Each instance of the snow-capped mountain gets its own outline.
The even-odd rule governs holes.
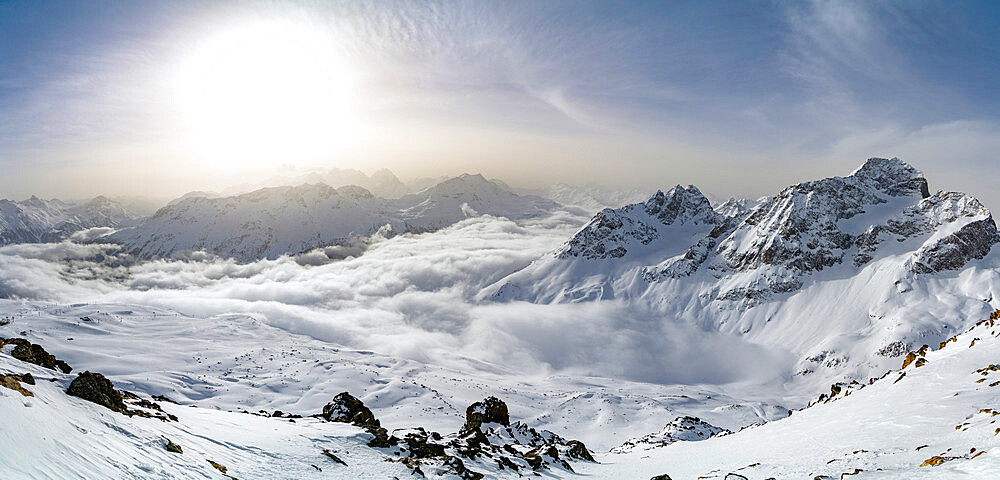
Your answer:
[[[640,202],[647,198],[650,192],[637,189],[623,190],[615,190],[593,186],[580,187],[559,183],[540,190],[525,190],[525,192],[547,198],[563,205],[579,207],[592,212],[600,211],[605,208],[616,208],[626,205]]]
[[[56,199],[46,200],[33,196],[28,199],[20,202],[0,198],[0,245],[20,243],[58,242],[81,230],[100,227],[118,227],[129,223],[138,217],[118,203],[100,195],[86,202],[76,203],[66,202]]]
[[[738,199],[734,197],[730,197],[728,200],[715,206],[714,209],[717,213],[727,217],[738,217],[747,213],[759,204],[767,200],[764,198],[753,200],[742,198]]]
[[[377,197],[364,188],[357,186],[334,188],[322,183],[268,188],[230,197],[215,197],[199,194],[191,194],[163,208],[134,228],[124,229],[108,237],[109,241],[122,244],[125,250],[142,258],[168,257],[192,251],[204,251],[224,257],[247,261],[305,252],[319,247],[348,244],[380,232],[387,235],[435,230],[475,215],[486,214],[522,219],[547,213],[558,207],[556,203],[536,197],[517,195],[478,175],[462,175],[415,194],[410,194],[394,200]]]
[[[677,186],[642,203],[601,211],[562,247],[483,291],[494,300],[552,303],[616,299],[650,308],[663,316],[738,335],[798,356],[801,376],[824,369],[823,382],[835,376],[856,377],[879,373],[916,342],[940,341],[964,326],[964,320],[991,309],[991,282],[972,284],[966,277],[994,260],[983,260],[1000,239],[991,213],[977,200],[959,192],[930,192],[921,172],[898,159],[872,158],[848,177],[834,177],[790,186],[746,211],[736,208],[714,209],[697,188]]]
[[[363,187],[377,197],[395,199],[411,193],[416,193],[447,179],[447,177],[435,179],[418,179],[403,183],[392,171],[383,168],[369,175],[355,169],[334,168],[329,170],[315,171],[293,176],[284,175],[271,177],[261,182],[237,185],[225,189],[214,196],[233,196],[251,192],[263,188],[321,183],[337,188],[351,185]]]

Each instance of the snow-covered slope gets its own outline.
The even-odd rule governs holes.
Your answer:
[[[821,479],[995,479],[1000,471],[1000,368],[996,364],[1000,354],[1000,330],[995,320],[984,320],[969,331],[956,336],[941,349],[919,354],[900,373],[895,371],[859,389],[834,389],[834,399],[797,412],[785,419],[696,442],[678,442],[662,448],[642,449],[624,455],[597,457],[601,464],[582,466],[583,472],[599,478],[648,478],[666,473],[673,479]]]
[[[104,227],[110,228],[125,225],[138,217],[120,204],[105,197],[99,196],[85,202],[77,203],[64,202],[56,199],[46,200],[33,196],[29,199],[18,202],[0,198],[0,245],[23,243],[56,242],[66,239],[76,232],[86,229]]]
[[[848,177],[836,177],[790,186],[744,213],[728,217],[715,211],[696,189],[677,187],[646,202],[601,212],[562,247],[483,291],[484,296],[495,300],[552,303],[617,299],[713,330],[739,335],[768,347],[790,351],[800,357],[799,374],[815,387],[835,378],[859,378],[883,370],[915,342],[949,337],[969,318],[991,308],[993,281],[996,254],[986,258],[1000,238],[990,212],[974,198],[954,191],[930,194],[921,172],[899,160],[873,158]]]
[[[237,478],[409,478],[415,450],[405,441],[387,448],[369,446],[373,436],[368,429],[312,417],[340,391],[354,392],[394,436],[416,435],[442,443],[452,440],[468,415],[465,407],[491,394],[503,397],[509,407],[510,426],[489,424],[485,436],[493,446],[528,452],[533,439],[583,434],[596,462],[569,457],[565,441],[554,457],[546,453],[539,473],[546,478],[650,478],[667,473],[673,479],[897,479],[992,478],[1000,468],[1000,394],[1000,340],[996,314],[934,348],[912,352],[902,368],[860,385],[836,386],[819,403],[799,411],[770,416],[770,422],[728,433],[706,421],[679,415],[659,432],[608,451],[608,436],[639,435],[652,422],[635,420],[638,412],[651,417],[677,414],[666,403],[719,418],[744,406],[716,393],[625,382],[600,385],[610,379],[518,379],[513,371],[471,374],[392,358],[371,352],[345,349],[281,331],[241,314],[195,319],[160,309],[123,305],[54,305],[1,301],[0,337],[25,336],[76,369],[69,374],[19,360],[8,344],[0,354],[0,476],[11,479],[116,478],[224,478],[210,460]],[[116,388],[137,394],[126,407],[158,415],[151,402],[176,421],[124,415],[65,393],[72,380],[83,370],[105,373]],[[426,478],[481,478],[458,475],[444,464],[445,454],[461,458],[465,469],[494,478],[522,478],[535,470],[516,458],[518,470],[500,466],[499,456],[468,455],[450,447],[441,454],[430,451],[417,460]],[[181,447],[182,453],[167,451],[168,442]],[[527,426],[552,429],[533,433]]]
[[[729,429],[786,417],[789,411],[776,406],[733,398],[717,387],[648,384],[609,378],[533,374],[499,363],[485,363],[454,354],[452,366],[439,366],[326,342],[277,328],[250,315],[234,314],[195,318],[162,308],[119,304],[86,304],[66,305],[0,300],[0,338],[23,337],[75,368],[69,375],[14,359],[10,347],[0,348],[0,374],[32,374],[36,385],[23,385],[36,396],[28,398],[0,386],[0,479],[153,477],[160,478],[214,478],[208,459],[224,465],[238,478],[403,478],[412,472],[384,459],[399,456],[366,446],[371,437],[358,428],[311,419],[338,393],[348,391],[364,402],[388,431],[402,437],[407,429],[421,427],[447,435],[462,430],[467,406],[492,395],[501,398],[509,406],[510,428],[492,428],[486,432],[494,446],[533,436],[525,426],[583,442],[597,455],[643,432],[658,428],[671,418],[694,415]],[[151,418],[127,417],[65,394],[71,380],[82,371],[102,372],[119,388],[157,402],[165,412],[179,417],[176,423]],[[532,472],[498,469],[496,461],[481,456],[475,461],[462,457],[468,468],[500,478],[519,478]],[[554,478],[574,476],[566,470],[556,466],[541,472]],[[331,450],[348,464],[345,469],[322,455],[323,448]],[[165,437],[184,448],[179,456],[164,451]],[[424,466],[428,478],[450,478]],[[270,418],[240,412],[248,411],[269,416],[277,409],[286,415]],[[289,420],[288,413],[305,416]]]
[[[394,200],[383,199],[358,186],[331,187],[323,183],[267,188],[232,197],[213,197],[197,194],[187,196],[165,207],[136,227],[122,230],[108,237],[109,241],[122,244],[126,250],[143,259],[172,256],[200,251],[243,261],[297,254],[325,246],[350,244],[379,232],[390,234],[435,230],[471,216],[486,214],[521,219],[549,213],[559,206],[553,202],[532,196],[519,196],[478,175],[462,175],[417,193]]]

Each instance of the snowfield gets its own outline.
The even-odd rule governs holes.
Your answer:
[[[987,208],[960,192],[930,192],[920,172],[896,159],[872,159],[851,175],[798,184],[757,202],[733,200],[714,207],[695,186],[678,186],[642,202],[585,216],[542,199],[517,196],[500,184],[470,175],[394,201],[392,209],[365,210],[384,201],[347,188],[285,187],[232,197],[191,196],[169,207],[194,221],[176,235],[142,244],[158,258],[189,249],[202,238],[225,239],[239,218],[257,218],[279,233],[285,223],[305,222],[325,233],[323,217],[351,231],[382,214],[428,222],[423,227],[366,235],[349,244],[263,242],[254,237],[221,256],[195,251],[174,258],[136,259],[134,247],[82,237],[57,243],[23,243],[0,247],[0,406],[0,478],[420,478],[566,478],[779,479],[992,478],[1000,474],[1000,324],[1000,263],[999,234]],[[126,414],[66,393],[83,372],[101,373],[124,393]],[[237,206],[196,239],[202,208],[230,205]],[[26,346],[33,343],[74,368],[68,373],[44,366],[47,357]],[[329,406],[344,391],[361,402]],[[351,417],[344,423],[320,416],[325,410]],[[351,193],[368,208],[344,206]],[[149,229],[155,218],[117,235]],[[168,221],[154,230],[168,235],[175,230]]]
[[[0,355],[0,374],[33,374],[36,385],[25,385],[35,397],[0,388],[2,468],[3,478],[222,478],[207,460],[224,465],[235,478],[391,478],[411,475],[401,464],[384,461],[394,455],[366,446],[370,436],[357,427],[310,418],[290,420],[241,412],[314,414],[340,390],[355,391],[389,428],[420,426],[447,433],[459,429],[463,407],[490,394],[500,396],[512,407],[512,416],[563,435],[586,439],[598,463],[574,462],[572,472],[551,468],[542,475],[555,478],[647,478],[668,472],[672,478],[722,478],[731,471],[749,478],[810,478],[862,470],[855,478],[988,478],[1000,468],[1000,448],[994,411],[1000,412],[1000,372],[987,370],[1000,356],[1000,325],[982,324],[959,336],[942,350],[928,352],[921,366],[908,365],[903,378],[895,371],[871,385],[791,414],[772,409],[768,424],[693,442],[677,442],[664,447],[607,453],[615,433],[636,432],[683,412],[714,420],[743,415],[743,424],[753,416],[722,394],[706,389],[655,386],[595,378],[520,378],[513,371],[471,374],[395,359],[370,352],[338,349],[321,342],[288,334],[245,318],[224,317],[200,319],[118,305],[55,307],[6,301],[1,308],[12,322],[0,331],[9,336],[29,324],[28,339],[54,346],[50,351],[76,368],[105,372],[118,387],[148,397],[161,394],[181,404],[158,402],[165,412],[178,416],[179,422],[125,416],[63,393],[73,377]],[[498,478],[519,475],[466,461],[468,467]],[[184,448],[183,455],[164,451],[166,438]],[[919,465],[935,456],[948,460],[937,467]],[[321,452],[332,451],[348,465],[335,464]]]

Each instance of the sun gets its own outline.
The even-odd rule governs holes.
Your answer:
[[[194,155],[214,169],[231,173],[256,168],[323,160],[335,154],[350,137],[358,122],[353,107],[352,79],[329,36],[302,25],[280,22],[260,22],[231,28],[208,39],[191,53],[180,69],[178,81],[178,110]]]

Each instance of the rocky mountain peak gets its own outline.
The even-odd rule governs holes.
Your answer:
[[[616,209],[607,208],[601,211],[563,247],[557,256],[564,257],[578,256],[595,259],[619,258],[634,250],[644,251],[644,246],[649,245],[660,239],[670,238],[672,230],[705,229],[706,234],[711,226],[718,224],[722,217],[714,211],[709,200],[693,184],[686,187],[678,185],[665,192],[658,191],[645,202],[629,205]]]
[[[31,197],[19,203],[22,204],[21,205],[34,208],[45,208],[49,205],[42,199],[36,196],[37,195],[32,195]]]
[[[875,261],[900,259],[900,274],[923,274],[960,269],[974,259],[983,259],[1000,239],[989,211],[976,199],[955,191],[929,194],[923,173],[897,158],[870,158],[850,175],[803,182],[761,200],[751,208],[734,200],[714,209],[697,187],[677,185],[666,192],[659,191],[645,202],[601,211],[554,254],[556,261],[615,260],[615,264],[574,267],[581,271],[604,271],[609,273],[567,281],[561,292],[549,289],[535,296],[546,299],[598,298],[588,293],[600,289],[599,299],[632,295],[647,295],[661,288],[670,289],[668,280],[689,277],[700,271],[719,281],[705,297],[749,308],[803,288],[809,276],[840,265],[860,269]],[[514,275],[504,291],[530,298],[534,280],[516,281],[527,274]],[[636,277],[647,281],[636,285]],[[543,268],[554,271],[556,267],[548,265]]]
[[[658,190],[645,204],[645,212],[649,215],[657,218],[666,225],[670,225],[676,222],[681,223],[693,222],[698,223],[714,223],[716,215],[709,201],[695,185],[682,186],[677,185],[664,193]]]
[[[901,196],[918,193],[924,198],[929,197],[928,183],[920,171],[896,157],[887,159],[874,157],[868,159],[864,164],[853,172],[850,177],[858,179],[875,186],[879,190],[891,196]]]
[[[444,181],[428,189],[427,192],[434,194],[449,196],[467,194],[476,194],[481,193],[494,195],[512,192],[487,179],[481,174],[467,174],[467,173]]]
[[[336,189],[337,193],[343,196],[359,200],[368,200],[376,198],[370,191],[362,187],[354,185],[348,185]]]
[[[743,216],[747,213],[757,204],[765,200],[752,201],[754,200],[742,198],[738,199],[734,197],[730,197],[728,200],[714,207],[714,209],[717,213],[726,217],[734,218]]]

